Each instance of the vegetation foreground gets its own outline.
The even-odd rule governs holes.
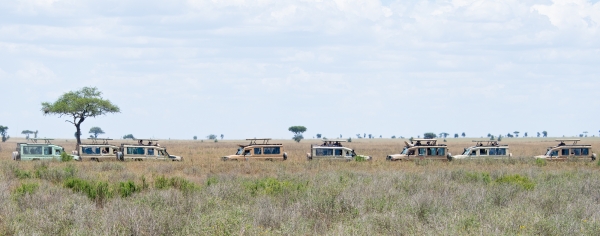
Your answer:
[[[288,234],[294,235],[403,234],[423,234],[438,235],[490,234],[557,235],[578,234],[593,235],[600,231],[600,165],[596,162],[574,162],[552,163],[523,158],[516,159],[443,162],[386,162],[376,153],[374,162],[308,162],[298,157],[308,144],[290,144],[289,152],[296,158],[285,162],[223,162],[205,157],[233,151],[234,143],[205,143],[200,149],[183,142],[164,143],[188,158],[186,162],[17,162],[10,160],[11,143],[2,144],[0,168],[0,235],[87,235],[91,234],[124,235],[273,235]],[[381,141],[370,143],[352,143],[366,151],[368,146],[377,146],[381,149],[399,149],[398,141]]]

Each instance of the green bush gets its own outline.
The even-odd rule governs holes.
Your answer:
[[[121,182],[120,181],[118,190],[121,197],[124,198],[131,196],[133,193],[141,191],[141,187],[137,186],[133,181],[130,180],[126,182]]]
[[[49,169],[47,165],[48,164],[42,164],[40,165],[35,167],[35,169],[33,175],[37,178],[46,180],[50,181],[54,183],[60,183],[64,181],[66,179],[74,177],[77,171],[74,165],[70,164],[65,167],[62,169]]]
[[[25,179],[32,178],[33,174],[32,176],[31,172],[18,169],[14,169],[13,171],[16,177],[20,179]]]
[[[516,175],[509,175],[503,176],[495,180],[495,183],[500,184],[513,184],[521,187],[526,190],[533,190],[535,187],[535,183],[528,178],[529,177],[522,176],[518,174],[514,174]]]
[[[209,186],[214,185],[218,183],[218,179],[215,177],[209,177],[206,182],[206,185]]]
[[[538,158],[535,160],[535,164],[540,167],[546,166],[547,165],[547,161],[544,159]]]
[[[306,190],[309,182],[295,182],[283,180],[279,180],[271,177],[244,183],[245,187],[250,191],[251,195],[255,196],[258,195],[275,195],[286,194],[294,192],[302,192]]]
[[[85,194],[89,199],[95,201],[100,208],[103,207],[105,201],[108,199],[113,197],[113,190],[110,188],[108,183],[103,181],[93,182],[77,178],[70,178],[64,181],[64,187],[71,189],[72,191]]]
[[[38,184],[36,183],[23,183],[13,191],[13,193],[16,197],[20,197],[24,196],[28,194],[30,195],[34,193],[38,188]]]
[[[365,162],[367,160],[365,156],[361,155],[357,155],[354,157],[354,161],[359,162]]]
[[[182,191],[190,191],[194,190],[198,188],[195,184],[183,178],[179,177],[174,177],[170,178],[170,179],[164,176],[160,176],[155,179],[155,185],[154,185],[156,189],[166,189],[172,187]]]
[[[68,162],[73,160],[74,158],[73,156],[66,153],[67,152],[62,152],[61,155],[61,161],[64,162]]]

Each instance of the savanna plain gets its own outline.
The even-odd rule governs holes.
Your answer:
[[[534,161],[533,156],[543,154],[547,147],[558,144],[553,139],[527,138],[504,139],[502,143],[510,145],[513,158],[509,160],[498,160],[386,162],[385,155],[401,152],[404,139],[358,139],[345,144],[360,154],[373,155],[374,161],[357,162],[306,161],[306,154],[315,140],[304,140],[300,143],[286,140],[272,141],[284,144],[289,157],[287,161],[262,162],[256,161],[222,162],[219,157],[235,153],[238,144],[246,144],[246,141],[221,140],[217,142],[181,140],[160,141],[171,154],[184,156],[185,162],[73,162],[19,162],[11,160],[11,153],[21,140],[14,138],[0,145],[0,235],[482,235],[600,235],[600,164],[589,160],[560,162]],[[472,145],[471,139],[446,139],[451,154],[460,154],[465,147]],[[69,152],[75,148],[74,140],[54,140]],[[581,143],[600,147],[600,138],[584,138]]]

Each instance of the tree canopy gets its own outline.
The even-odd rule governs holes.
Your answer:
[[[429,133],[424,133],[424,136],[422,136],[426,139],[433,139],[437,137],[437,135],[436,134],[432,132],[427,132]]]
[[[101,134],[105,134],[105,132],[99,127],[92,127],[91,129],[90,127],[89,133],[92,134],[93,134],[94,138],[96,138]]]
[[[42,102],[42,110],[44,115],[58,115],[59,117],[68,116],[73,120],[66,120],[66,122],[72,123],[76,128],[76,133],[77,145],[81,144],[81,124],[88,118],[93,117],[91,118],[112,113],[120,113],[120,108],[109,101],[110,100],[103,99],[102,94],[96,87],[85,87],[79,90],[67,92],[58,98],[58,100],[52,103],[46,102]]]
[[[7,133],[8,127],[0,125],[0,134],[2,138],[2,142],[6,142],[10,137]]]
[[[292,131],[294,134],[293,140],[297,141],[295,142],[299,142],[304,138],[302,134],[303,133],[307,131],[307,128],[303,126],[292,126],[288,129],[291,133]]]

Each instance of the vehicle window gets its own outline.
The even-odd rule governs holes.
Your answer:
[[[480,155],[488,155],[488,149],[480,149]]]
[[[316,149],[316,156],[333,156],[333,149]]]
[[[251,150],[245,150],[243,155],[247,156],[252,155],[251,152]]]
[[[26,155],[41,155],[42,153],[42,148],[38,146],[27,146],[23,147],[23,154]]]
[[[335,152],[335,156],[343,156],[343,150],[339,149],[336,149]]]
[[[437,155],[437,148],[428,148],[427,156],[428,155]]]
[[[55,149],[55,155],[61,155],[62,151],[61,149]]]
[[[236,153],[236,155],[242,155],[243,151],[243,148],[240,147]]]
[[[157,150],[157,155],[160,156],[165,156],[164,150]]]
[[[464,151],[463,155],[469,155],[471,151],[469,150],[471,149],[465,149],[465,153]]]
[[[154,154],[155,153],[153,148],[149,148],[147,149],[148,155],[149,155],[153,156]]]
[[[576,156],[581,156],[581,149],[572,149],[573,154]]]
[[[346,151],[346,155],[347,157],[351,157],[352,155],[350,151]]]
[[[489,148],[489,155],[497,155],[497,150],[499,149],[495,148],[491,148],[490,150]]]
[[[262,149],[260,148],[254,148],[254,154],[257,155],[262,155]]]
[[[405,147],[402,152],[401,154],[407,154],[408,150],[409,149]]]
[[[424,148],[419,148],[418,151],[419,156],[425,156],[426,154],[426,150],[428,149]]]
[[[475,156],[477,155],[477,150],[473,150],[470,155]]]
[[[263,150],[263,154],[267,155],[272,154],[280,154],[281,152],[281,147],[264,147]]]
[[[558,150],[554,150],[553,152],[552,150],[551,156],[558,156]]]
[[[445,156],[445,148],[438,148],[438,155],[441,156]]]
[[[571,150],[567,149],[562,149],[561,155],[564,156],[569,156],[570,155],[569,151]]]
[[[145,151],[144,153],[144,148],[140,147],[127,147],[126,154],[133,155],[144,155]]]
[[[586,155],[585,156],[589,155],[589,149],[585,148],[583,149],[582,150],[582,155]]]
[[[98,147],[82,147],[82,153],[90,155],[100,154],[100,148]]]

